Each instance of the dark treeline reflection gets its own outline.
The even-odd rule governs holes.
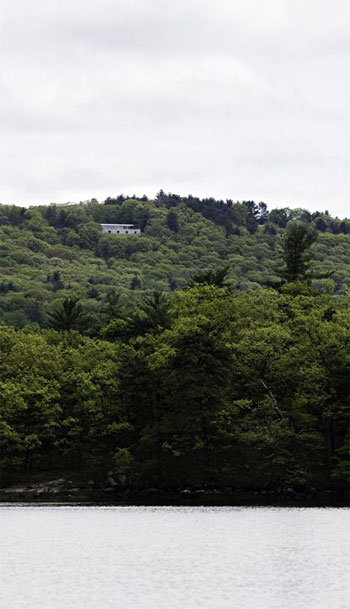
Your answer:
[[[120,313],[117,299],[111,300],[109,321],[93,336],[84,334],[84,312],[78,300],[71,299],[66,306],[51,312],[52,328],[28,327],[17,329],[0,326],[1,469],[4,483],[15,481],[19,476],[68,471],[103,478],[109,470],[119,473],[125,487],[155,486],[166,489],[197,485],[254,489],[294,486],[321,488],[346,485],[348,434],[349,301],[346,296],[321,294],[307,281],[284,281],[276,288],[261,288],[243,292],[228,288],[219,272],[221,286],[198,277],[189,288],[168,293],[157,292],[147,296],[132,314]],[[75,319],[66,330],[67,316]]]

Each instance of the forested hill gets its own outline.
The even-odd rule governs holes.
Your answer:
[[[318,230],[318,241],[312,246],[314,275],[326,277],[313,281],[320,291],[332,294],[343,294],[350,282],[348,271],[350,243],[350,221],[331,217],[327,212],[311,213],[302,209],[274,209],[269,211],[265,203],[222,201],[177,196],[160,191],[155,199],[119,196],[100,203],[93,199],[79,204],[53,205],[24,208],[0,204],[0,322],[20,328],[29,323],[38,323],[44,327],[48,325],[48,312],[69,296],[80,297],[82,305],[89,316],[91,327],[97,327],[108,319],[108,311],[115,301],[127,308],[141,300],[142,293],[157,290],[172,291],[186,287],[194,274],[204,269],[213,269],[228,266],[227,284],[237,290],[254,289],[277,280],[276,269],[280,261],[283,234],[291,221],[298,220]],[[135,236],[102,234],[100,223],[134,223],[141,228],[141,235]]]
[[[76,205],[29,208],[0,206],[1,255],[0,386],[1,473],[3,486],[24,480],[31,487],[34,476],[57,480],[73,474],[85,485],[103,489],[111,471],[113,498],[148,488],[190,493],[212,489],[287,494],[296,492],[341,494],[348,489],[349,303],[348,292],[349,222],[300,210],[268,210],[264,204],[223,202],[178,197],[160,192],[155,201],[118,198],[99,203],[95,200]],[[133,223],[142,229],[141,235],[102,234],[101,223]]]

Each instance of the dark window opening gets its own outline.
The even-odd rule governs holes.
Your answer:
[[[111,233],[111,230],[108,230],[108,233]]]

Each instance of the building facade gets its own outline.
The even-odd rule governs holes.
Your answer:
[[[103,233],[118,234],[123,234],[136,235],[141,233],[140,229],[133,226],[135,225],[132,224],[101,224],[102,230]]]

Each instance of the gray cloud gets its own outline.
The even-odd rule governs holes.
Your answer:
[[[238,199],[253,198],[275,205],[305,206],[311,209],[328,209],[339,215],[349,214],[346,187],[350,187],[348,139],[349,129],[349,42],[350,8],[346,0],[238,0],[179,0],[175,4],[157,0],[59,0],[3,0],[0,18],[0,70],[1,178],[0,201],[30,204],[101,197],[123,191],[153,194],[158,189]]]

